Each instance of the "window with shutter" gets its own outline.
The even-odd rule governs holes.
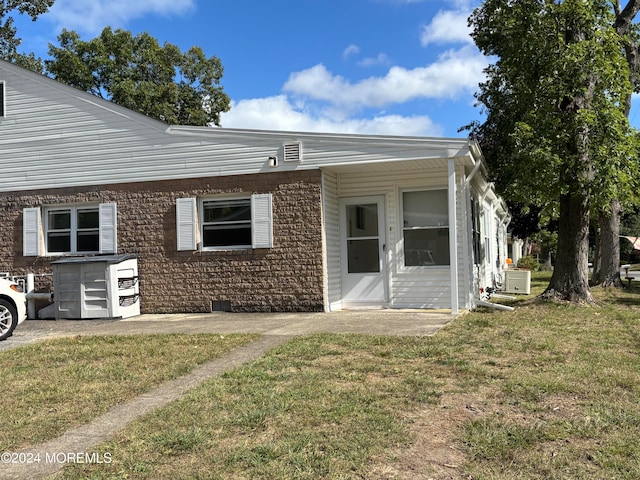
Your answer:
[[[116,204],[112,203],[47,207],[42,210],[38,207],[24,209],[24,217],[23,224],[24,236],[23,240],[25,256],[53,255],[107,253],[117,253],[117,213]],[[45,248],[39,248],[42,243]]]
[[[272,194],[255,194],[250,197],[214,198],[202,198],[197,201],[193,198],[178,199],[176,204],[177,220],[177,250],[193,250],[197,249],[196,234],[201,239],[200,250],[225,250],[255,248],[271,248],[273,244],[272,217]]]

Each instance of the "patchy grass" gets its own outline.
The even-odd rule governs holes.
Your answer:
[[[348,335],[317,335],[294,339],[253,362],[202,384],[174,403],[135,422],[98,449],[111,454],[112,464],[68,465],[58,478],[179,478],[410,479],[638,479],[640,473],[640,291],[632,284],[632,290],[594,289],[601,306],[580,307],[527,301],[532,297],[518,297],[514,313],[487,309],[463,316],[432,337],[383,337]],[[535,274],[532,294],[541,292],[549,278]]]
[[[296,338],[249,365],[207,382],[165,409],[133,423],[100,450],[112,453],[112,465],[68,466],[62,478],[261,478],[265,479],[404,478],[543,479],[553,478],[640,479],[640,354],[640,309],[636,291],[595,291],[597,297],[610,297],[600,308],[547,304],[526,304],[514,312],[484,311],[466,315],[433,337],[405,338],[329,335]],[[543,279],[535,288],[539,291],[546,285]]]
[[[0,451],[9,451],[54,438],[70,428],[87,422],[105,412],[111,407],[139,395],[164,382],[187,373],[197,366],[222,355],[256,338],[252,335],[153,335],[149,336],[81,336],[45,341],[0,353],[0,370],[2,374],[2,428],[0,432]]]

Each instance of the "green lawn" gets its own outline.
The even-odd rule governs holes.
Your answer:
[[[593,291],[603,304],[598,307],[527,304],[520,298],[514,312],[487,310],[466,314],[432,337],[409,338],[344,335],[319,335],[295,338],[252,363],[207,382],[165,408],[135,422],[97,450],[110,453],[112,464],[67,466],[59,478],[283,479],[441,478],[480,479],[640,479],[640,292],[633,291]],[[538,293],[545,283],[536,276],[533,289]]]
[[[222,355],[256,338],[256,335],[152,335],[148,336],[78,336],[40,342],[0,353],[0,370],[2,374],[2,427],[0,431],[0,451],[11,451],[56,437],[71,427],[83,424],[104,413],[113,406],[142,394],[162,383],[190,372],[197,366]]]

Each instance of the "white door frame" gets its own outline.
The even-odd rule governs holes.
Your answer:
[[[389,301],[387,247],[388,243],[386,227],[385,195],[376,195],[374,196],[352,197],[341,198],[339,202],[341,271],[341,282],[342,288],[341,297],[343,306],[387,306]],[[347,226],[347,206],[356,205],[373,205],[377,205],[377,235],[359,237],[365,240],[378,240],[378,254],[379,272],[349,273],[348,240],[358,240],[358,237],[348,237],[349,230]]]

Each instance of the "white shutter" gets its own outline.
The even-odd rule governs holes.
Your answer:
[[[99,243],[100,247],[100,253],[117,254],[117,208],[115,203],[105,203],[99,205],[99,232],[100,239]]]
[[[192,251],[197,249],[197,229],[198,223],[197,219],[196,198],[180,198],[176,200],[176,217],[177,239],[177,251]]]
[[[23,209],[23,256],[40,256],[41,252],[41,211],[40,207],[33,207]]]
[[[271,248],[273,244],[272,217],[272,194],[254,194],[251,198],[252,232],[252,248]]]

